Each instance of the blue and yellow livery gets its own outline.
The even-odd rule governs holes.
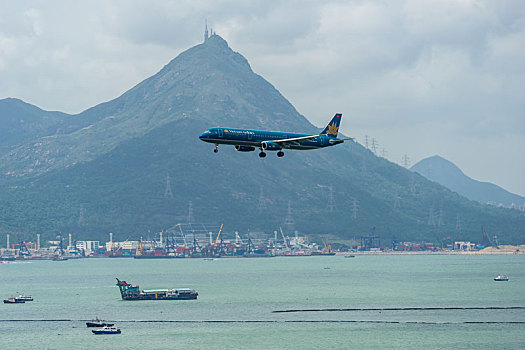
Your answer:
[[[260,149],[259,157],[266,157],[265,151],[277,151],[277,157],[284,157],[283,149],[290,149],[305,150],[322,148],[339,144],[353,138],[338,139],[337,137],[342,114],[335,114],[331,121],[321,133],[316,135],[270,131],[243,129],[225,128],[217,127],[208,129],[198,137],[203,141],[215,144],[214,152],[218,152],[218,145],[223,144],[234,145],[237,151],[246,152],[255,151],[256,147]]]

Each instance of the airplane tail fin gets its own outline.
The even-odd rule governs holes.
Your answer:
[[[326,135],[330,137],[336,138],[337,136],[342,115],[341,113],[337,113],[339,114],[335,114],[335,115],[330,122],[326,127],[321,133],[321,135]]]

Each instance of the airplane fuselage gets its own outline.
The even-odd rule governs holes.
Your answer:
[[[225,128],[217,127],[208,129],[198,137],[203,141],[216,144],[225,144],[260,148],[264,142],[271,144],[275,141],[279,140],[288,139],[300,138],[314,135],[283,132],[243,129]],[[288,142],[279,147],[271,148],[267,150],[278,150],[282,148],[287,149],[305,150],[321,148],[336,145],[345,141],[324,135],[320,135],[315,138]]]
[[[237,151],[246,152],[255,151],[256,147],[260,149],[259,156],[262,158],[266,156],[265,151],[277,151],[277,157],[284,157],[283,149],[307,150],[327,147],[336,145],[352,138],[338,139],[337,136],[342,114],[337,113],[323,131],[318,135],[271,131],[216,127],[208,129],[198,137],[203,141],[215,144],[214,153],[218,152],[218,145],[223,144],[234,145]]]

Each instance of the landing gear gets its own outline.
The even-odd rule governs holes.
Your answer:
[[[259,157],[263,158],[266,157],[266,153],[262,151],[259,153]]]
[[[277,151],[277,156],[279,157],[283,157],[284,156],[284,152],[283,151],[279,151],[278,153]]]
[[[218,151],[218,144],[215,144],[215,149],[212,151],[215,153],[219,152]]]

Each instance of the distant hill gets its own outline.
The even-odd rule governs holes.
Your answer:
[[[14,128],[9,150],[0,155],[0,246],[5,240],[4,234],[11,233],[12,242],[24,237],[34,240],[37,232],[44,239],[71,232],[75,238],[107,240],[107,232],[113,232],[116,239],[135,239],[187,221],[190,201],[195,222],[224,224],[224,232],[264,231],[270,234],[281,226],[288,235],[297,230],[302,234],[331,236],[347,240],[371,233],[380,236],[384,245],[389,246],[392,239],[439,242],[445,237],[464,240],[481,240],[480,226],[497,233],[501,243],[517,243],[525,241],[525,217],[516,211],[491,207],[470,201],[438,184],[380,157],[354,142],[314,151],[287,151],[283,159],[272,153],[262,160],[256,153],[237,152],[233,147],[221,146],[218,153],[213,153],[213,146],[200,141],[197,136],[207,128],[217,126],[313,133],[321,131],[295,109],[272,84],[253,72],[248,62],[241,54],[234,52],[220,36],[214,36],[180,54],[159,71],[119,97],[75,115],[56,115],[57,120],[37,133],[29,134],[21,128]],[[32,106],[11,114],[14,122],[27,119],[30,112],[36,110],[35,121],[43,119],[49,114]],[[342,123],[352,126],[352,115],[343,111],[326,111],[326,123],[337,112],[343,112]],[[458,215],[462,223],[461,230],[455,230]],[[15,142],[17,134],[23,136],[24,142]],[[58,125],[64,125],[63,132],[56,132]]]
[[[503,205],[507,207],[525,205],[525,197],[514,194],[494,184],[486,182],[481,182],[473,179],[464,174],[455,164],[437,155],[422,160],[410,168],[411,170],[420,174],[431,180],[436,182],[470,199],[483,203],[488,203],[498,205]]]

